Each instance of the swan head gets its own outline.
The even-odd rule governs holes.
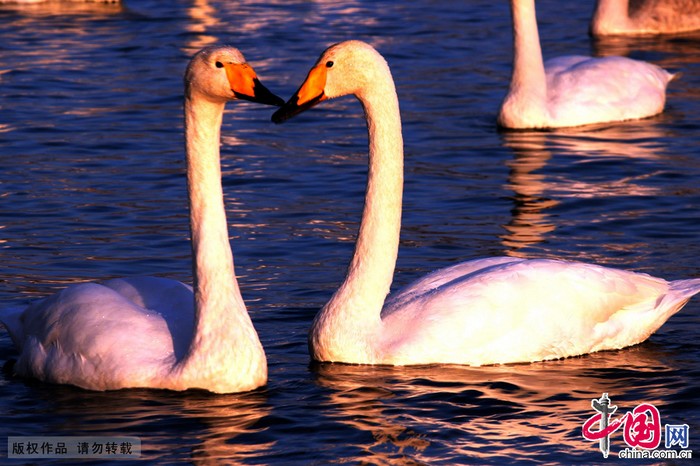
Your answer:
[[[283,104],[283,100],[268,90],[259,80],[254,70],[246,61],[242,53],[234,47],[228,46],[212,46],[200,50],[191,60],[186,71],[184,80],[187,96],[197,93],[212,101],[224,103],[230,100],[240,99],[265,104],[279,106]]]
[[[280,123],[312,107],[325,100],[349,94],[361,97],[363,93],[374,88],[374,84],[386,81],[379,78],[379,74],[390,75],[389,67],[383,57],[370,45],[362,41],[352,40],[332,45],[324,51],[309,72],[304,82],[292,97],[279,109],[272,115],[272,122]]]

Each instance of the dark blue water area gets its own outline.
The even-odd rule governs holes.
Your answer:
[[[376,47],[390,64],[401,102],[406,159],[403,228],[394,289],[437,268],[472,258],[500,255],[570,259],[635,270],[670,279],[700,277],[698,229],[700,198],[700,36],[594,41],[586,34],[593,2],[537,2],[542,47],[545,57],[567,54],[624,55],[653,62],[682,75],[670,84],[665,113],[647,120],[549,132],[499,132],[494,120],[510,79],[512,40],[508,2],[388,1],[260,2],[126,0],[123,5],[63,4],[0,7],[0,306],[22,306],[69,284],[118,276],[157,275],[192,282],[182,126],[182,76],[189,57],[204,45],[227,42],[241,48],[265,85],[284,98],[291,96],[326,45],[348,39],[363,39]],[[271,109],[240,102],[228,105],[222,130],[222,170],[231,242],[242,293],[268,357],[269,385],[253,392],[220,396],[197,391],[122,390],[102,393],[20,379],[6,369],[0,375],[0,464],[53,464],[60,460],[7,460],[7,436],[136,436],[142,440],[141,462],[211,464],[604,464],[618,461],[617,452],[626,447],[620,430],[611,437],[611,456],[605,461],[596,443],[583,439],[581,425],[595,413],[590,402],[607,392],[621,414],[647,402],[659,408],[662,424],[689,424],[690,449],[695,449],[700,425],[700,300],[694,299],[644,343],[625,349],[548,362],[475,368],[450,366],[380,367],[309,363],[306,336],[312,319],[342,281],[357,232],[365,187],[367,140],[360,105],[351,97],[333,100],[280,126],[270,123]],[[3,364],[18,355],[5,331],[0,332],[0,360]],[[663,464],[661,459],[628,462]],[[80,464],[103,464],[96,458]]]

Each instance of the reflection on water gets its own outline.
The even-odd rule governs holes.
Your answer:
[[[501,237],[509,255],[516,257],[523,257],[517,252],[521,248],[542,242],[547,234],[553,231],[556,227],[547,216],[546,210],[558,204],[557,200],[548,197],[550,188],[545,175],[536,172],[544,167],[551,155],[544,145],[546,137],[544,133],[536,133],[514,132],[504,134],[504,145],[512,149],[515,153],[515,158],[507,163],[509,169],[508,182],[504,187],[514,192],[513,201],[512,217],[509,223],[503,226],[509,233]]]
[[[566,198],[597,199],[609,197],[654,196],[660,193],[661,188],[649,184],[651,178],[663,173],[658,170],[652,170],[636,175],[626,176],[623,170],[615,179],[608,176],[592,181],[577,178],[578,166],[602,160],[614,161],[619,164],[625,164],[627,159],[658,160],[666,156],[664,146],[658,142],[669,134],[660,129],[656,119],[648,119],[629,125],[591,127],[580,130],[573,129],[548,132],[509,131],[501,133],[503,144],[514,152],[514,158],[506,163],[509,169],[508,182],[504,187],[514,192],[512,217],[509,223],[503,226],[509,233],[502,236],[504,246],[508,247],[508,254],[518,257],[522,256],[520,249],[545,241],[546,237],[554,233],[556,226],[548,214],[548,210],[558,205]],[[575,160],[573,168],[565,173],[545,174],[551,157],[569,157]]]
[[[188,42],[188,46],[184,50],[188,55],[192,55],[200,49],[218,42],[218,38],[209,34],[210,29],[216,27],[219,23],[216,9],[212,6],[208,0],[195,0],[188,9],[188,14],[191,20],[186,27],[187,31],[194,37]]]
[[[683,34],[663,36],[608,36],[592,39],[591,44],[592,54],[595,56],[629,56],[639,52],[647,54],[671,54],[675,56],[687,56],[686,61],[694,64],[694,60],[686,55],[697,52],[700,41],[700,30]],[[661,63],[656,63],[660,66],[665,66]]]
[[[183,411],[194,420],[199,419],[205,428],[193,440],[192,453],[192,463],[197,464],[220,464],[224,462],[246,463],[251,461],[258,462],[265,457],[274,446],[277,441],[264,439],[258,440],[257,434],[265,431],[266,427],[260,426],[260,421],[272,412],[272,408],[266,404],[264,396],[259,394],[245,394],[233,396],[211,397],[206,394],[200,399],[185,397],[182,407]],[[244,435],[249,440],[242,442],[237,438]]]
[[[62,0],[26,1],[11,1],[0,1],[0,12],[6,11],[35,16],[66,15],[80,15],[84,14],[97,15],[105,15],[116,14],[125,10],[119,1],[78,1]]]
[[[649,344],[618,352],[608,352],[544,363],[473,368],[450,366],[400,367],[371,367],[324,363],[316,366],[317,383],[327,390],[328,402],[325,414],[357,430],[370,434],[372,439],[344,460],[369,462],[373,464],[393,464],[398,460],[420,462],[438,461],[448,463],[467,458],[471,461],[493,461],[499,457],[537,460],[539,450],[546,445],[574,458],[578,453],[584,455],[598,447],[581,439],[581,424],[592,415],[591,400],[609,392],[624,410],[632,409],[641,399],[661,407],[663,398],[680,389],[680,378],[665,360],[665,356]],[[631,386],[625,381],[632,374],[647,379],[643,388]],[[664,375],[677,383],[660,380]],[[622,442],[621,437],[612,441]]]
[[[141,389],[112,392],[88,392],[71,387],[44,385],[28,380],[28,387],[33,390],[38,402],[51,417],[45,420],[56,435],[81,435],[108,436],[133,435],[141,437],[142,447],[142,460],[165,462],[177,457],[182,458],[181,451],[187,451],[185,456],[192,464],[243,464],[250,461],[259,462],[276,443],[264,436],[265,426],[260,421],[271,414],[271,409],[264,394],[258,391],[250,393],[215,396],[205,392],[191,391],[182,393]],[[168,434],[179,436],[179,444],[176,449],[164,442],[161,432],[165,428]],[[16,414],[27,411],[30,406],[16,406]]]

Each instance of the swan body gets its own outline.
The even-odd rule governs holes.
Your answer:
[[[378,52],[364,42],[351,41],[333,45],[323,53],[295,95],[272,116],[278,123],[327,99],[348,94],[355,95],[364,107],[369,136],[369,171],[364,207],[356,245],[344,282],[316,316],[309,332],[309,351],[314,360],[364,364],[408,365],[440,363],[472,365],[539,361],[625,347],[643,341],[700,290],[700,279],[668,282],[648,275],[582,263],[553,260],[498,257],[468,261],[435,271],[388,297],[398,252],[403,178],[403,147],[398,100],[389,67]]]
[[[283,101],[263,87],[241,53],[233,47],[210,47],[200,51],[192,58],[185,75],[185,131],[193,258],[194,288],[174,280],[154,277],[136,277],[73,285],[22,310],[4,310],[0,318],[20,352],[15,368],[16,374],[54,383],[69,384],[92,390],[111,390],[135,387],[145,387],[178,390],[196,388],[222,393],[252,390],[267,382],[267,365],[265,355],[240,293],[234,272],[222,193],[219,153],[220,130],[225,103],[230,100],[243,99],[279,106]]]
[[[538,32],[534,0],[511,0],[513,20],[514,46],[513,70],[509,90],[501,106],[498,117],[498,126],[516,129],[533,128],[537,129],[581,126],[605,122],[629,120],[649,117],[662,112],[665,104],[667,85],[674,75],[653,64],[624,57],[603,57],[565,56],[543,61]]]
[[[590,26],[590,34],[597,37],[616,35],[647,35],[683,33],[700,30],[700,0],[597,0]]]

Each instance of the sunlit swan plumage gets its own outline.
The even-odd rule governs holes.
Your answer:
[[[284,102],[263,87],[241,53],[233,47],[210,47],[198,52],[190,62],[185,75],[185,132],[193,259],[194,289],[174,280],[152,277],[127,278],[74,285],[31,305],[25,310],[3,312],[0,316],[20,352],[15,368],[16,373],[49,382],[75,385],[90,390],[108,390],[135,387],[147,387],[180,390],[198,388],[220,393],[252,390],[267,383],[267,366],[265,354],[248,314],[235,277],[222,193],[219,146],[221,126],[225,102],[239,98],[278,106]]]
[[[511,0],[514,39],[512,76],[509,90],[501,106],[497,123],[503,127],[516,129],[537,128],[572,127],[612,121],[621,121],[649,117],[662,112],[665,104],[667,83],[673,78],[672,74],[653,64],[624,57],[607,57],[563,56],[543,61],[538,31],[534,0]]]
[[[594,36],[676,34],[700,30],[700,0],[597,0],[590,26],[590,33]]]
[[[501,257],[472,260],[436,271],[409,285],[388,298],[398,252],[403,182],[403,144],[398,100],[388,65],[377,51],[363,42],[349,41],[332,46],[323,53],[295,95],[273,115],[273,121],[280,122],[327,99],[349,94],[355,95],[363,106],[369,134],[369,166],[364,208],[354,253],[344,282],[314,319],[309,336],[310,353],[314,360],[364,364],[404,365],[442,363],[473,365],[538,361],[624,347],[643,341],[686,303],[693,294],[700,292],[700,279],[668,282],[648,275],[575,262]]]

